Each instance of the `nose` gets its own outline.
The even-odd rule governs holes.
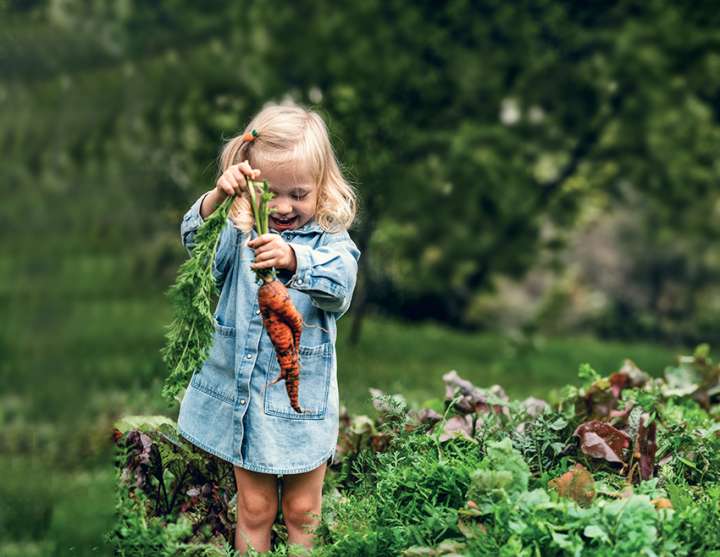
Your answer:
[[[283,201],[278,201],[275,206],[276,214],[282,215],[286,215],[292,213],[292,207],[290,203]]]

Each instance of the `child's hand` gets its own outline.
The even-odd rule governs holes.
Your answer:
[[[294,273],[296,271],[297,263],[295,253],[291,246],[279,235],[267,233],[247,242],[247,246],[255,250],[255,263],[250,266],[254,269],[261,269],[266,268],[287,269]]]
[[[241,163],[228,167],[223,173],[216,183],[215,189],[223,198],[232,195],[240,195],[247,187],[246,175],[253,179],[260,175],[260,170],[251,168],[247,160]]]

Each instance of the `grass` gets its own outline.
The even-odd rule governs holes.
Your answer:
[[[444,396],[442,374],[454,369],[461,376],[479,386],[501,385],[512,398],[551,396],[553,390],[568,384],[577,384],[577,371],[581,363],[588,362],[602,375],[619,369],[625,358],[630,358],[642,369],[654,376],[660,375],[666,366],[674,362],[676,355],[688,349],[681,347],[673,348],[646,343],[608,342],[586,336],[537,339],[533,341],[516,340],[493,333],[469,333],[459,332],[433,323],[411,324],[376,317],[366,320],[360,343],[351,347],[348,342],[351,319],[341,319],[338,325],[338,380],[341,399],[352,413],[369,413],[371,408],[368,387],[375,387],[387,392],[402,393],[412,404]]]

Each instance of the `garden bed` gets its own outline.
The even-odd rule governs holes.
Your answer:
[[[394,555],[417,556],[474,555],[720,555],[720,365],[713,362],[705,344],[667,368],[663,379],[652,379],[629,360],[609,377],[601,377],[587,364],[580,367],[581,387],[566,386],[558,400],[549,403],[535,398],[511,402],[500,387],[478,388],[452,371],[444,374],[445,396],[423,408],[411,408],[400,394],[390,395],[371,389],[377,416],[342,414],[337,454],[326,476],[322,517],[314,555]],[[173,421],[162,417],[129,417],[116,423],[117,469],[117,523],[107,537],[119,555],[234,555],[235,485],[231,464],[205,453],[178,436]],[[273,529],[273,555],[288,555],[286,532],[280,515]]]

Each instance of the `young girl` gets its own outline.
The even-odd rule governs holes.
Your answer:
[[[236,194],[220,239],[212,272],[222,292],[215,313],[215,333],[208,359],[193,375],[181,404],[177,429],[188,441],[233,464],[238,491],[235,548],[244,553],[250,544],[257,551],[269,551],[271,529],[279,509],[278,478],[282,489],[281,506],[290,544],[313,545],[313,530],[319,522],[325,468],[334,457],[339,425],[339,399],[336,372],[336,321],[348,310],[354,289],[360,252],[347,232],[356,215],[356,194],[339,169],[324,122],[316,112],[294,105],[269,105],[256,115],[243,133],[229,140],[221,152],[219,177],[214,188],[197,199],[181,221],[182,244],[191,253],[195,231],[227,196]],[[280,371],[274,348],[264,328],[258,306],[255,268],[275,268],[305,323],[299,348],[300,364],[299,401],[303,414],[291,408],[284,381],[271,384]],[[267,180],[274,196],[271,201],[270,234],[256,236],[246,179]]]

